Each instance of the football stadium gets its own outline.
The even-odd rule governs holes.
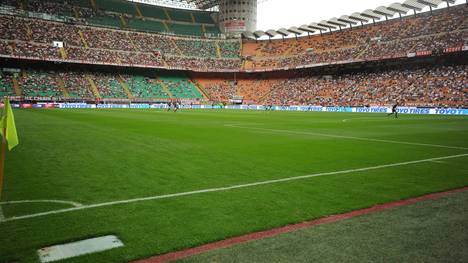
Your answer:
[[[0,163],[0,263],[45,262],[468,262],[468,9],[467,0],[404,0],[363,10],[351,8],[339,16],[325,17],[293,26],[270,29],[258,28],[259,8],[273,0],[0,0],[0,77],[2,149]],[[321,0],[307,6],[290,3],[296,10],[309,8],[334,9]]]

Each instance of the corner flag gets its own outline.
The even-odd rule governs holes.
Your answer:
[[[4,108],[1,115],[0,126],[2,137],[1,149],[0,170],[0,199],[2,194],[3,184],[4,171],[6,150],[6,143],[10,151],[19,143],[17,135],[15,123],[12,109],[8,98],[5,96],[4,104]]]
[[[4,108],[1,116],[1,120],[0,127],[2,131],[2,135],[6,141],[8,145],[8,149],[11,151],[19,142],[16,129],[13,112],[9,101],[8,98],[5,98],[4,103]]]

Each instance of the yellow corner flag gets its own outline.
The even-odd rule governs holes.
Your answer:
[[[16,129],[14,117],[12,109],[8,98],[5,97],[4,104],[4,108],[1,117],[1,122],[0,126],[2,131],[2,135],[5,139],[8,144],[8,149],[11,151],[14,147],[18,145],[19,142]]]

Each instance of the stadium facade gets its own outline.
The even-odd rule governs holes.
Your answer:
[[[454,1],[428,0],[410,0],[400,3],[287,29],[256,31],[256,1],[180,1],[197,9],[181,9],[117,0],[44,1],[33,0],[25,1],[2,0],[0,12],[1,27],[0,52],[2,67],[0,86],[2,95],[18,101],[49,102],[150,103],[181,100],[191,104],[234,103],[265,105],[376,106],[388,105],[399,101],[411,106],[452,107],[467,107],[467,73],[468,25],[466,4],[453,6]],[[429,5],[430,11],[420,12]],[[258,40],[267,36],[269,40]]]

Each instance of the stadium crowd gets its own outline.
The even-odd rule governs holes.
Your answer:
[[[265,75],[253,75],[246,78],[242,77],[236,82],[225,79],[204,79],[199,77],[193,81],[183,76],[164,80],[166,87],[171,91],[173,95],[190,98],[199,96],[193,83],[199,83],[210,100],[216,102],[229,102],[236,94],[244,97],[245,103],[254,104],[289,105],[353,106],[384,105],[389,105],[397,102],[406,106],[456,107],[468,107],[468,66],[464,65],[454,66],[428,67],[412,69],[403,69],[335,75],[316,76],[303,73],[293,72],[279,76]],[[125,88],[125,84],[120,83],[118,75],[110,73],[105,74],[77,72],[50,72],[27,70],[18,75],[19,87],[25,97],[75,98],[90,99],[95,98],[92,89],[92,80],[102,98],[119,99],[128,98]],[[136,98],[156,99],[169,96],[157,80],[141,76],[123,75],[122,79]],[[2,78],[2,86],[13,88],[13,78]]]
[[[178,37],[169,37],[160,35],[90,27],[84,27],[34,19],[27,19],[5,16],[0,16],[0,22],[5,22],[0,25],[0,33],[3,39],[17,43],[14,49],[15,56],[25,56],[42,59],[61,59],[57,49],[51,46],[53,41],[62,41],[69,59],[99,63],[122,63],[136,65],[156,66],[160,67],[164,65],[162,61],[164,55],[177,56],[168,59],[167,63],[170,67],[204,69],[240,68],[239,50],[240,46],[240,41],[226,41],[226,44],[219,46],[221,59],[217,59],[217,43],[213,40],[186,39]],[[11,55],[6,45],[1,45],[0,52],[6,55]]]
[[[245,44],[254,46],[255,55],[250,58],[253,62],[249,65],[253,68],[293,67],[313,64],[362,59],[366,60],[393,57],[404,57],[410,54],[420,52],[427,52],[440,53],[449,48],[462,47],[468,45],[468,32],[466,28],[467,21],[466,17],[467,7],[465,5],[423,14],[371,24],[317,36],[303,37],[296,39],[250,42]]]
[[[410,70],[396,70],[368,73],[358,73],[335,76],[304,76],[298,75],[278,81],[272,85],[270,94],[266,99],[266,104],[281,105],[307,105],[342,106],[390,105],[398,102],[407,106],[460,107],[468,107],[468,66],[445,66],[447,67],[425,68]]]
[[[236,85],[235,85],[229,81],[219,80],[217,81],[212,81],[204,85],[204,89],[210,97],[210,100],[214,102],[227,102],[235,96],[237,92]]]
[[[177,37],[124,30],[118,30],[63,23],[38,19],[0,15],[0,33],[2,41],[14,42],[14,55],[34,57],[41,59],[61,59],[59,52],[49,48],[53,41],[62,41],[67,51],[68,57],[77,60],[104,63],[120,63],[161,67],[167,65],[161,60],[166,60],[169,67],[203,70],[210,69],[241,69],[240,50],[240,41],[224,40],[206,40],[194,38]],[[468,34],[465,15],[467,9],[466,5],[435,11],[432,15],[428,13],[366,25],[329,34],[287,40],[259,41],[256,47],[257,55],[250,59],[252,63],[245,63],[245,69],[302,66],[312,64],[362,59],[375,59],[389,57],[400,57],[422,51],[441,52],[445,49],[468,45]],[[2,43],[0,50],[1,54],[11,55],[10,49]],[[35,6],[41,1],[31,1]],[[150,54],[160,53],[162,57]]]

